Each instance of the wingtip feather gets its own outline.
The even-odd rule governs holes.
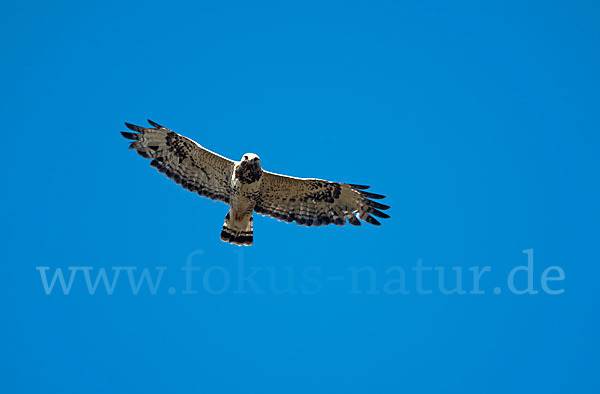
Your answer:
[[[383,195],[373,193],[362,191],[360,191],[361,196],[368,198],[377,199],[382,199],[386,197]]]
[[[370,209],[368,212],[373,215],[378,217],[381,218],[387,219],[391,217],[387,214],[378,210],[374,209]]]
[[[151,125],[155,127],[161,129],[159,128],[163,128],[165,127],[149,119],[147,119],[147,122]]]
[[[368,223],[379,226],[382,224],[374,218],[368,214],[366,214],[362,216],[362,219]]]
[[[140,134],[127,132],[120,132],[121,135],[125,138],[131,140],[138,140]]]
[[[349,217],[348,218],[348,222],[353,225],[356,226],[360,226],[361,224],[360,220],[353,215]]]
[[[390,206],[374,201],[366,199],[365,200],[367,205],[373,208],[379,209],[382,210],[386,210],[390,208]]]
[[[370,186],[355,184],[347,184],[350,186],[355,189],[359,190],[363,190],[371,188],[370,187]]]
[[[125,122],[124,125],[131,130],[139,132],[143,132],[144,130],[145,129],[141,127],[136,125],[131,124],[127,122]]]

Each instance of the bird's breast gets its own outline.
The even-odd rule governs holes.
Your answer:
[[[234,172],[234,177],[242,184],[250,185],[257,182],[261,179],[262,175],[262,170],[260,166],[252,163],[242,162],[237,165]]]

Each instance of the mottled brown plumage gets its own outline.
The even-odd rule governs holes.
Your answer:
[[[200,195],[230,204],[230,211],[226,217],[221,236],[221,240],[240,245],[250,245],[253,241],[253,211],[281,220],[308,226],[316,226],[332,224],[345,225],[347,219],[352,225],[360,225],[360,220],[376,225],[381,225],[374,217],[389,218],[383,211],[390,207],[370,199],[383,199],[384,196],[365,191],[369,186],[333,182],[317,179],[296,178],[277,174],[262,170],[258,156],[247,153],[238,163],[210,151],[195,142],[149,120],[153,128],[145,128],[126,123],[126,127],[138,133],[122,132],[123,137],[134,141],[129,146],[142,156],[152,160],[150,164],[185,188]]]

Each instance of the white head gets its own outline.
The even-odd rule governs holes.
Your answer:
[[[242,158],[241,162],[247,161],[250,162],[256,162],[260,163],[260,159],[259,156],[253,153],[245,153]]]

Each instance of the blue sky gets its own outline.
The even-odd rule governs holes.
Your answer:
[[[414,2],[298,2],[23,2],[0,5],[2,152],[2,274],[0,278],[0,371],[2,392],[208,392],[379,392],[544,393],[597,392],[598,351],[598,208],[599,8],[592,1]],[[382,226],[306,228],[256,216],[254,246],[241,249],[218,240],[227,206],[187,192],[149,166],[119,135],[125,121],[142,125],[148,117],[230,158],[239,159],[245,151],[259,153],[264,169],[292,175],[371,185],[392,207]],[[94,280],[103,269],[111,280],[120,271],[111,295],[101,282],[92,296],[85,281],[85,272]],[[50,280],[57,269],[74,280],[67,295],[57,282],[47,295],[42,273]],[[443,271],[444,289],[454,288],[459,270],[464,294],[444,294],[437,279]],[[131,287],[146,269],[155,284],[154,292],[143,281],[137,295]],[[186,261],[198,270],[190,272],[192,294],[186,294]],[[483,270],[478,293],[473,286],[474,269]],[[515,294],[527,287],[529,277],[537,294]]]

